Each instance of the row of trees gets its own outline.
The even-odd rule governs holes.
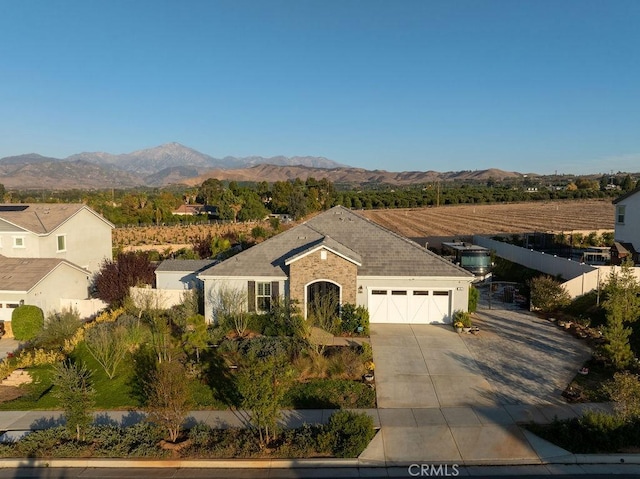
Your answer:
[[[560,187],[540,186],[533,190],[536,183],[531,177],[522,182],[490,180],[486,182],[448,182],[426,183],[402,187],[376,184],[354,187],[347,185],[336,186],[327,179],[317,180],[311,177],[306,180],[297,179],[286,181],[250,183],[224,182],[214,178],[207,179],[197,188],[179,187],[92,191],[74,190],[41,192],[37,195],[29,191],[12,191],[6,195],[10,202],[85,202],[116,225],[139,224],[174,224],[204,221],[202,217],[172,215],[180,204],[206,204],[216,208],[218,219],[226,221],[240,221],[261,220],[270,213],[288,214],[297,219],[315,211],[319,211],[338,205],[356,209],[416,207],[464,204],[614,197],[635,187],[637,183],[628,175],[621,179],[604,177],[599,181],[581,178]],[[0,196],[6,196],[0,184]],[[619,190],[611,189],[618,182]]]

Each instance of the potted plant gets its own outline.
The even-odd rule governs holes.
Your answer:
[[[471,313],[460,310],[454,312],[453,318],[454,322],[453,325],[457,332],[462,332],[464,329],[467,333],[470,331],[472,326],[471,319]]]
[[[363,376],[366,382],[372,382],[374,378],[374,373],[375,365],[373,361],[368,361],[365,363],[365,367],[367,371]]]

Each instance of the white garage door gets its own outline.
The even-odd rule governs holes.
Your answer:
[[[447,290],[412,290],[396,288],[379,288],[370,290],[368,299],[370,318],[370,323],[392,323],[415,324],[444,323],[449,322],[450,314],[451,292]]]

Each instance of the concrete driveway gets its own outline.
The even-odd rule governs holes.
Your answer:
[[[493,405],[496,401],[490,384],[484,377],[470,350],[460,336],[449,325],[413,325],[375,324],[371,327],[371,342],[374,356],[378,408],[424,408],[478,405]]]
[[[582,413],[582,408],[562,404],[560,394],[590,352],[586,345],[525,311],[496,309],[479,311],[477,322],[481,329],[480,335],[457,334],[449,325],[371,325],[371,341],[376,369],[376,389],[380,432],[361,456],[361,460],[389,465],[416,462],[434,462],[468,464],[539,464],[553,457],[564,457],[568,453],[522,430],[516,423],[532,420],[547,422],[555,417],[570,417]]]

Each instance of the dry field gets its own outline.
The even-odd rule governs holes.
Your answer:
[[[582,231],[614,230],[614,207],[610,199],[600,200],[559,201],[501,204],[444,206],[436,208],[424,208],[369,210],[360,213],[375,222],[405,237],[449,236],[481,234],[497,234],[502,233]]]
[[[447,236],[551,231],[556,232],[614,230],[614,209],[611,200],[599,200],[540,202],[505,204],[443,206],[436,208],[387,209],[383,210],[364,210],[359,213],[379,224],[406,237]],[[213,236],[250,236],[251,229],[257,225],[270,229],[268,222],[251,222],[201,225],[116,228],[113,234],[114,246],[126,249],[156,249],[162,251],[168,248],[175,249],[191,245],[194,238],[207,236],[210,232]]]
[[[190,246],[197,237],[205,237],[209,234],[214,236],[232,237],[237,238],[239,234],[250,237],[251,229],[259,224],[269,231],[269,222],[251,222],[249,223],[237,223],[190,225],[158,226],[136,227],[116,228],[113,232],[113,243],[115,247],[120,247],[126,249],[149,250],[153,244],[158,247],[154,249],[163,250],[171,246],[178,247]]]

